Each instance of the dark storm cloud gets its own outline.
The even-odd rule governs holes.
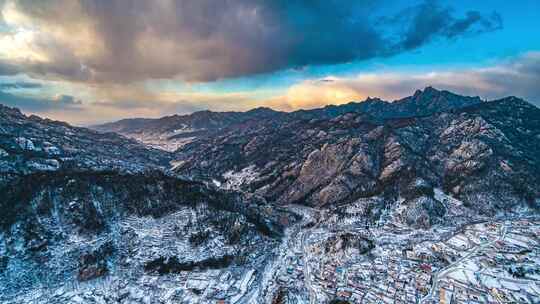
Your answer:
[[[417,48],[431,41],[436,38],[446,38],[450,39],[466,35],[471,35],[484,33],[502,29],[502,18],[496,11],[489,16],[483,16],[479,11],[468,11],[464,17],[455,17],[452,8],[440,6],[437,1],[427,1],[417,6],[404,10],[398,17],[394,19],[394,25],[402,25],[406,29],[401,38],[400,50],[408,50]]]
[[[77,2],[72,0],[38,1],[21,0],[16,2],[15,9],[29,18],[41,31],[35,47],[50,59],[45,63],[21,62],[18,71],[46,77],[56,77],[78,81],[101,82],[129,82],[154,78],[171,78],[177,76],[188,81],[210,81],[315,65],[335,64],[392,55],[419,47],[437,38],[453,39],[462,35],[476,34],[501,28],[500,15],[486,17],[477,12],[470,12],[461,17],[454,15],[451,8],[441,7],[437,2],[429,1],[400,13],[406,17],[387,18],[396,21],[381,27],[377,20],[383,5],[381,1],[349,1],[327,0],[291,1],[242,0],[230,1],[198,0],[172,1],[113,1],[91,0]],[[0,63],[0,73],[13,73],[12,67]],[[403,27],[408,30],[394,39]],[[89,41],[81,41],[84,36]]]
[[[11,63],[7,62],[2,62],[0,59],[0,75],[5,75],[3,76],[9,75],[9,76],[17,74],[21,72],[21,69],[26,69],[27,67],[15,65]]]

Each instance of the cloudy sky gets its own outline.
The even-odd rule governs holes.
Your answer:
[[[209,109],[219,111],[249,109],[260,105],[287,111],[362,100],[370,95],[392,100],[412,94],[415,90],[429,85],[487,99],[516,95],[540,106],[540,0],[447,1],[425,0],[415,1],[263,0],[0,0],[0,103],[21,108],[25,112],[85,125],[131,117],[153,117]]]

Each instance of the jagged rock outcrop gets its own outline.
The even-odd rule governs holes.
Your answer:
[[[324,241],[323,247],[326,254],[334,254],[345,251],[350,250],[357,254],[361,255],[366,254],[374,248],[373,241],[367,238],[347,232],[343,232],[332,236]]]
[[[109,270],[107,264],[107,259],[111,257],[114,251],[113,243],[104,243],[99,247],[95,249],[91,249],[81,254],[79,259],[78,274],[77,279],[80,281],[84,281],[96,278],[102,276],[106,275]]]

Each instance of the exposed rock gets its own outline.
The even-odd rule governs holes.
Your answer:
[[[46,146],[45,145],[44,150],[49,156],[57,156],[62,154],[59,148],[54,146]]]
[[[99,247],[98,249],[83,253],[79,258],[78,275],[78,280],[84,281],[96,278],[104,275],[108,272],[107,263],[107,258],[112,254],[114,249],[112,243],[106,243]]]
[[[539,109],[515,97],[485,103],[476,97],[465,97],[427,87],[413,96],[393,103],[387,103],[374,99],[358,104],[349,104],[293,113],[229,126],[219,134],[195,141],[177,152],[177,156],[184,164],[175,171],[197,178],[219,179],[222,174],[248,167],[257,173],[257,177],[242,183],[238,189],[264,196],[267,200],[281,204],[299,203],[314,206],[328,206],[353,202],[359,198],[381,195],[392,202],[417,191],[431,197],[429,187],[410,188],[415,181],[422,180],[434,187],[442,187],[444,191],[463,201],[476,212],[491,214],[521,206],[540,207],[535,203],[540,195],[540,163],[534,153],[540,154],[540,142],[529,134],[540,134]],[[417,110],[421,106],[427,106],[426,110]]]
[[[54,171],[59,169],[60,168],[60,164],[58,160],[54,159],[33,159],[26,162],[27,167],[33,171]]]

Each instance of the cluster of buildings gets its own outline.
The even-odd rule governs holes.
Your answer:
[[[439,301],[445,303],[458,303],[462,302],[473,303],[536,303],[540,302],[540,223],[526,220],[473,225],[461,235],[467,235],[469,241],[479,248],[476,251],[455,263],[455,265],[439,275]],[[496,231],[501,231],[497,236]]]
[[[356,303],[540,303],[540,222],[526,219],[515,221],[497,221],[472,224],[455,230],[454,232],[439,240],[419,240],[405,246],[396,238],[396,243],[384,245],[365,255],[348,255],[344,252],[329,252],[323,242],[314,241],[304,248],[305,262],[303,258],[293,259],[288,263],[288,272],[279,277],[281,286],[300,281],[305,284],[305,291],[313,298],[324,301],[338,299]]]
[[[327,298],[335,297],[355,303],[368,303],[380,301],[384,303],[414,303],[428,292],[430,281],[430,268],[427,264],[411,263],[407,261],[403,261],[399,255],[393,256],[381,256],[355,263],[350,261],[343,263],[335,260],[323,261],[313,270],[313,285],[318,287],[326,293]]]

